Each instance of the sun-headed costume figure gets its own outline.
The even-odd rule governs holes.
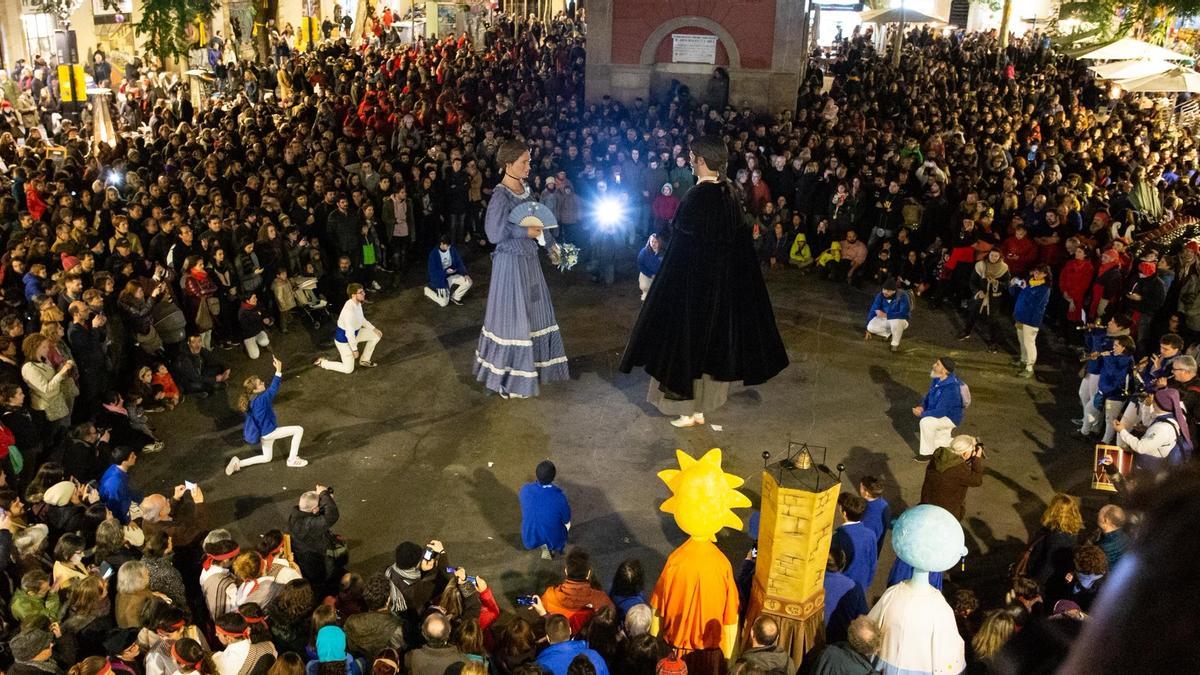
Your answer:
[[[661,471],[658,475],[671,490],[672,496],[661,505],[661,510],[674,516],[675,522],[691,538],[670,554],[650,600],[655,611],[656,629],[660,630],[666,642],[684,652],[690,672],[717,672],[709,668],[720,666],[721,655],[730,659],[736,639],[738,616],[738,595],[730,562],[715,544],[716,534],[724,527],[742,529],[742,521],[731,509],[751,507],[751,501],[736,489],[745,482],[741,478],[724,472],[721,467],[722,454],[720,448],[713,448],[698,460],[677,449],[677,457],[680,468]]]

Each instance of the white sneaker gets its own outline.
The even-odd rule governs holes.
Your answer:
[[[377,291],[381,290],[381,286],[376,281],[372,281],[371,286],[372,290]]]
[[[230,458],[230,460],[225,469],[225,473],[228,477],[232,475],[240,470],[240,460],[236,457]]]
[[[298,457],[290,457],[287,461],[287,466],[291,468],[300,468],[304,467],[308,465],[308,460]]]

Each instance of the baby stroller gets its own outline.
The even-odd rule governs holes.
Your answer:
[[[324,321],[332,321],[328,303],[317,291],[317,279],[313,277],[305,277],[301,276],[291,280],[292,290],[296,306],[301,315],[303,321],[307,322],[314,330],[318,330]]]

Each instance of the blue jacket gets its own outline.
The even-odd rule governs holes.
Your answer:
[[[869,610],[863,589],[853,580],[844,574],[837,572],[826,571],[823,584],[825,593],[824,602],[824,618],[828,641],[832,642],[845,640],[848,627],[851,621],[860,616],[867,614]]]
[[[279,391],[281,380],[280,375],[275,375],[266,390],[251,400],[246,414],[243,437],[246,442],[253,445],[259,443],[262,437],[274,431],[277,427],[276,415],[273,409],[273,401]]]
[[[842,549],[846,554],[848,562],[844,574],[864,589],[869,589],[874,576],[878,558],[878,552],[875,534],[864,524],[860,522],[841,525],[834,533],[831,546]]]
[[[868,313],[867,321],[874,319],[877,311],[881,310],[885,312],[886,318],[890,320],[901,319],[906,320],[910,318],[911,308],[909,297],[907,293],[902,291],[897,291],[892,298],[888,298],[881,292],[877,293]]]
[[[436,290],[448,288],[448,275],[442,265],[440,247],[434,247],[430,252],[428,259],[428,267],[429,287]],[[451,266],[455,274],[468,275],[467,268],[453,244],[448,251],[450,256]]]
[[[98,485],[98,491],[102,501],[111,513],[123,524],[129,524],[129,512],[130,504],[135,501],[140,502],[143,497],[130,487],[128,474],[115,464],[109,467],[102,476]]]
[[[1159,368],[1153,368],[1153,359],[1147,359],[1147,363],[1142,372],[1144,387],[1147,393],[1154,393],[1158,388],[1154,381],[1160,378],[1171,378],[1173,373],[1173,363],[1181,354],[1177,354],[1174,356],[1163,358]]]
[[[889,504],[886,499],[881,497],[876,499],[867,501],[866,509],[861,522],[874,532],[877,539],[877,550],[881,549],[885,533],[889,529],[891,521]]]
[[[565,642],[549,645],[537,656],[536,663],[546,669],[550,670],[553,675],[566,675],[571,661],[579,654],[584,654],[592,663],[595,668],[597,675],[608,675],[609,671],[603,658],[595,651],[589,648],[586,642],[581,640],[570,640]]]
[[[649,277],[655,277],[662,263],[662,256],[655,253],[647,243],[639,253],[637,257],[637,264],[639,272]]]
[[[1023,286],[1016,284],[1010,285],[1010,292],[1015,298],[1013,314],[1015,320],[1020,323],[1035,328],[1040,328],[1042,323],[1050,295],[1050,284],[1048,280],[1046,282],[1036,286]]]
[[[1114,338],[1108,335],[1104,327],[1090,329],[1084,333],[1085,349],[1087,353],[1110,351],[1114,342]],[[1087,374],[1098,375],[1101,369],[1101,358],[1086,361],[1085,370]]]
[[[28,272],[22,277],[24,285],[24,293],[26,301],[32,302],[34,297],[44,294],[41,279],[30,272]]]
[[[560,488],[552,484],[544,486],[537,482],[531,482],[523,486],[519,492],[519,499],[522,516],[522,540],[526,549],[533,549],[543,545],[556,552],[564,550],[567,538],[566,524],[571,521],[571,511],[565,495]]]
[[[1134,358],[1131,354],[1114,355],[1100,357],[1100,376],[1098,386],[1098,391],[1105,400],[1124,400],[1128,393],[1128,389],[1131,385],[1130,377],[1134,364]]]
[[[963,415],[963,404],[961,392],[961,382],[952,372],[943,381],[933,377],[929,390],[922,403],[923,411],[921,417],[948,418],[957,426],[962,423]]]

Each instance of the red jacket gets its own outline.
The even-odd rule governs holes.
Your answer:
[[[1037,261],[1039,252],[1037,244],[1028,237],[1021,239],[1011,235],[1002,242],[1000,248],[1011,275],[1025,277]]]
[[[1080,260],[1072,258],[1063,267],[1059,276],[1059,289],[1073,302],[1073,309],[1068,309],[1067,317],[1069,321],[1080,321],[1085,295],[1090,288],[1094,277],[1094,269],[1092,261],[1087,259]]]
[[[664,195],[660,193],[654,199],[652,203],[652,214],[655,219],[667,221],[672,221],[679,206],[679,199],[673,195]]]
[[[26,184],[25,188],[26,200],[26,205],[28,210],[35,221],[41,221],[48,206],[35,187],[31,184]]]

